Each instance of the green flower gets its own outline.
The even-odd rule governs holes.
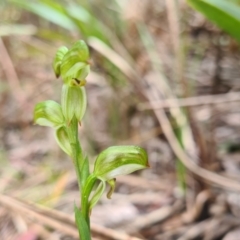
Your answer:
[[[56,102],[51,100],[46,100],[48,101],[41,102],[36,105],[34,111],[34,122],[39,125],[43,126],[54,127],[52,128],[57,128],[61,127],[64,123],[64,119],[61,106]]]
[[[61,99],[62,109],[63,114],[67,122],[68,125],[75,116],[79,123],[82,119],[85,113],[87,104],[87,100],[85,88],[86,87],[70,86],[68,84],[64,84],[62,88],[62,95]]]
[[[98,178],[104,180],[109,180],[113,179],[119,175],[125,175],[144,168],[148,167],[148,160],[146,151],[142,148],[137,146],[113,146],[108,148],[99,154],[95,162],[93,174]]]
[[[78,86],[84,86],[86,82],[85,79],[89,73],[90,72],[89,59],[89,52],[88,48],[86,44],[83,40],[80,40],[75,43],[69,50],[65,47],[62,47],[58,50],[53,63],[54,70],[57,77],[61,76],[65,84]]]
[[[60,76],[60,70],[63,58],[68,51],[68,48],[64,46],[63,46],[58,49],[53,62],[53,67],[55,74],[57,78]]]

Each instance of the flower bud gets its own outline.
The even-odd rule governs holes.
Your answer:
[[[76,42],[73,46],[64,56],[61,63],[60,70],[64,83],[71,85],[72,81],[72,80],[76,80],[80,82],[84,80],[85,80],[90,71],[89,62],[88,64],[89,56],[89,52],[88,48],[86,44],[83,40],[79,40],[81,41]]]
[[[62,109],[60,105],[57,102],[50,100],[42,102],[41,102],[36,105],[34,111],[34,122],[42,126],[47,126],[57,128],[63,125],[64,123],[64,118],[62,113]]]
[[[64,56],[68,51],[68,48],[64,46],[63,46],[58,49],[53,62],[53,67],[55,74],[57,78],[60,76],[60,69],[62,61],[62,60]]]
[[[86,92],[84,87],[72,86],[70,86],[66,84],[64,84],[62,88],[62,95],[61,99],[62,105],[62,111],[65,118],[67,122],[67,124],[69,124],[73,118],[75,116],[79,123],[82,119],[84,115],[86,110],[87,102]]]

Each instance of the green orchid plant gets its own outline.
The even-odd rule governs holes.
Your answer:
[[[75,218],[79,233],[80,240],[91,240],[90,227],[90,221],[89,217],[92,209],[103,194],[107,184],[111,187],[107,195],[109,199],[114,191],[115,183],[115,178],[120,175],[124,175],[148,167],[148,160],[146,151],[142,148],[137,146],[113,146],[106,149],[99,154],[95,161],[93,173],[90,173],[89,166],[89,161],[87,155],[83,153],[78,135],[78,130],[86,110],[87,104],[86,89],[85,91],[86,78],[90,71],[89,56],[89,52],[88,47],[84,41],[80,40],[75,43],[70,49],[63,47],[59,48],[54,58],[53,67],[56,77],[61,77],[63,81],[61,100],[61,105],[55,101],[49,100],[39,103],[35,106],[34,113],[34,122],[42,126],[46,126],[54,128],[55,132],[55,137],[58,144],[63,151],[72,158],[76,173],[80,191],[81,207],[75,206]]]

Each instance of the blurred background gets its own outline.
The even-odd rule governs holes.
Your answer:
[[[240,57],[239,53],[240,29],[240,0],[191,0],[187,2],[183,0],[43,0],[1,0],[0,5],[0,240],[66,240],[79,239],[73,216],[73,204],[79,202],[77,183],[71,160],[57,147],[52,129],[33,125],[33,108],[37,102],[52,99],[59,102],[62,80],[55,77],[52,68],[52,61],[56,51],[62,45],[69,47],[77,40],[84,39],[90,48],[91,62],[91,73],[87,79],[88,109],[79,132],[82,144],[92,163],[99,152],[110,145],[140,145],[148,151],[150,168],[130,175],[118,178],[115,192],[110,201],[104,196],[91,214],[93,239],[103,240],[107,239],[130,240],[144,239],[155,240],[188,240],[193,239],[216,240],[236,240],[240,239],[240,112]]]

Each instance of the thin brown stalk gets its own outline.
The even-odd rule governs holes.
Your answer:
[[[156,109],[154,110],[165,108],[169,108],[190,107],[196,107],[204,105],[210,105],[223,104],[231,102],[235,102],[240,101],[240,92],[231,92],[231,93],[212,95],[198,96],[194,97],[182,98],[174,99],[165,99],[154,101],[153,100],[151,104],[147,102],[148,103],[140,103],[137,108],[141,111],[152,109]]]
[[[224,187],[224,188],[237,191],[240,191],[240,186],[239,182],[232,179],[229,179],[218,174],[209,171],[205,169],[198,166],[186,153],[182,148],[179,143],[172,129],[172,127],[163,109],[157,109],[159,110],[155,110],[155,114],[161,125],[164,133],[169,143],[175,154],[178,158],[187,168],[189,170],[197,176],[206,181],[218,186]],[[150,104],[152,104],[156,98],[157,93],[155,89],[152,88],[146,92],[147,95],[150,101]]]
[[[20,104],[24,104],[25,100],[25,95],[21,87],[19,79],[14,67],[13,63],[9,54],[6,48],[2,39],[1,37],[0,39],[0,53],[1,51],[0,58],[0,62],[2,66],[10,87],[15,94],[13,94],[13,95]]]
[[[181,147],[178,142],[174,133],[173,132],[172,127],[163,109],[154,109],[154,112],[162,127],[163,131],[169,142],[175,154],[182,162],[186,166],[188,170],[194,173],[194,174],[202,179],[215,185],[230,190],[240,191],[240,184],[236,181],[232,179],[227,178],[220,175],[204,169],[198,166],[193,160]],[[115,52],[118,61],[113,62],[125,75],[130,77],[134,76],[143,81],[139,74],[120,56]],[[153,106],[156,101],[156,98],[152,98],[152,90],[141,89],[144,93],[145,97],[149,99],[151,105]],[[96,48],[93,43],[92,46],[94,48],[106,57],[107,59],[112,60],[110,55],[102,49]],[[124,62],[124,69],[122,66],[118,66],[118,62],[119,60]],[[177,98],[171,100],[175,101],[173,102],[178,102]]]
[[[22,217],[29,218],[37,222],[50,227],[75,238],[78,238],[78,231],[75,225],[74,219],[70,216],[64,213],[51,209],[49,209],[32,204],[29,204],[5,195],[0,195],[0,204],[7,208],[19,213]],[[132,237],[127,234],[103,227],[96,224],[91,224],[91,228],[92,232],[98,235],[104,236],[106,238],[116,239],[123,240],[142,240],[136,237]],[[97,240],[96,238],[92,238],[93,240]]]

